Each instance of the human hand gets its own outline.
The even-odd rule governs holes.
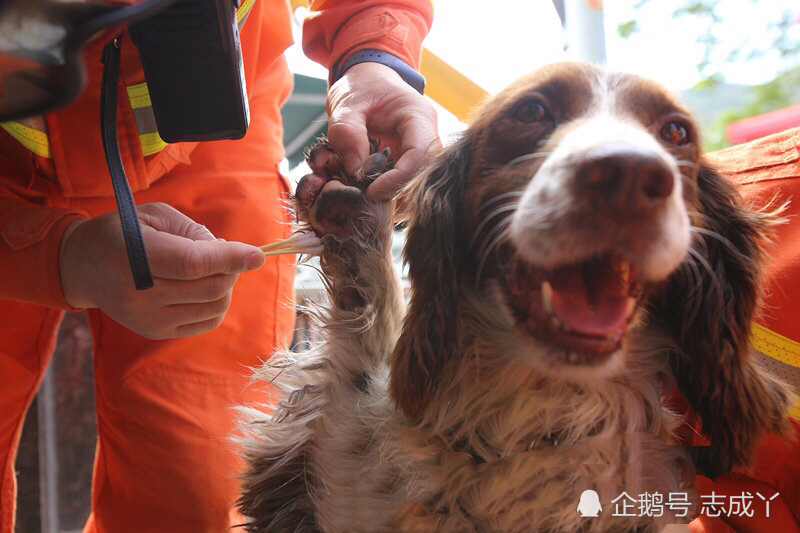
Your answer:
[[[329,116],[328,140],[331,146],[341,157],[347,172],[352,175],[363,166],[370,152],[368,138],[378,139],[383,146],[390,146],[395,163],[394,168],[376,179],[367,190],[369,200],[378,201],[391,199],[412,176],[422,158],[430,148],[439,146],[436,111],[431,103],[407,84],[393,69],[379,63],[368,62],[354,65],[330,88],[327,99],[327,108]]]
[[[207,228],[193,221],[175,209],[162,202],[138,206],[143,236],[154,280],[154,288],[142,291],[135,290],[120,224],[118,212],[112,212],[91,219],[76,221],[70,225],[62,238],[60,254],[60,271],[65,299],[70,306],[81,308],[96,307],[130,330],[149,339],[162,339],[193,336],[213,330],[220,325],[231,303],[232,288],[240,272],[257,269],[264,263],[264,255],[258,248],[246,244],[217,240]]]

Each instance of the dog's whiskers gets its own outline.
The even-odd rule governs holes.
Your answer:
[[[698,218],[705,221],[709,221],[712,219],[705,214],[701,212],[694,210],[687,210],[687,215]]]
[[[516,191],[512,191],[497,195],[492,197],[487,201],[485,203],[484,207],[488,207],[498,201],[499,201],[511,198],[520,198],[525,192],[517,189]]]
[[[692,309],[689,310],[688,317],[690,322],[694,320],[699,312],[702,301],[702,278],[697,259],[692,255],[690,250],[689,254],[686,258],[682,267],[681,271],[686,278],[689,289],[689,296],[684,300],[693,302]]]
[[[546,152],[537,152],[523,155],[515,158],[510,161],[501,167],[503,169],[516,164],[534,159],[545,158],[552,154],[551,150]]]
[[[677,159],[676,164],[679,168],[682,167],[693,169],[695,169],[699,168],[699,164],[697,162],[685,160],[678,160]]]
[[[494,228],[489,232],[484,240],[484,246],[482,246],[483,252],[479,255],[481,257],[476,270],[475,281],[475,285],[476,289],[480,286],[480,282],[484,266],[490,255],[500,243],[507,239],[510,232],[510,225],[506,219],[502,222],[504,222]]]
[[[516,203],[507,203],[496,208],[487,214],[476,229],[470,243],[470,248],[473,247],[477,239],[482,233],[486,227],[494,218],[509,212],[515,211],[517,207]]]
[[[711,281],[709,284],[709,292],[714,292],[713,297],[719,299],[723,291],[721,282],[717,274],[704,255],[698,251],[690,247],[689,252],[690,256],[698,263],[700,264],[707,273]],[[710,294],[704,294],[694,300],[698,309],[702,301],[702,299],[712,297]],[[694,318],[699,309],[694,311],[695,315],[691,316]],[[689,320],[684,323],[690,324],[692,320]]]
[[[691,232],[705,236],[715,240],[727,248],[730,252],[738,257],[745,262],[748,261],[748,256],[745,254],[727,238],[719,233],[708,229],[692,225],[690,228]]]

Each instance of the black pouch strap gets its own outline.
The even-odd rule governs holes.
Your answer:
[[[101,102],[101,126],[104,150],[113,186],[129,261],[136,289],[141,290],[152,288],[154,284],[144,244],[138,216],[132,193],[128,183],[120,153],[117,126],[118,83],[120,70],[120,61],[119,36],[106,46],[103,53],[104,68],[102,81]]]

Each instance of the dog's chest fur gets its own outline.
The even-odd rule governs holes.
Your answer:
[[[487,346],[494,341],[473,339],[464,349],[463,363],[435,398],[422,423],[413,424],[397,410],[386,392],[389,369],[378,357],[368,375],[360,374],[357,388],[345,380],[337,358],[326,362],[305,356],[303,373],[291,376],[307,384],[307,393],[290,409],[299,415],[284,422],[286,434],[303,435],[313,431],[313,439],[306,451],[306,474],[314,503],[316,524],[324,531],[587,531],[628,530],[658,530],[650,517],[614,518],[612,500],[624,491],[631,495],[685,491],[678,476],[679,449],[665,444],[675,419],[661,407],[662,365],[653,353],[630,354],[630,371],[616,379],[599,381],[595,387],[564,382],[541,375],[524,362],[524,354],[509,353],[510,346]],[[370,346],[330,328],[319,353],[376,353],[388,348],[385,339]],[[583,490],[597,490],[604,510],[598,518],[582,518],[576,509]],[[498,317],[482,316],[475,308],[474,319],[489,321],[480,330],[499,331],[511,326]],[[352,325],[363,320],[384,331],[392,331],[391,324],[381,324],[381,316],[340,317]],[[663,518],[660,525],[680,520]]]

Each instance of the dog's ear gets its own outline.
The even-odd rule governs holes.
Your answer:
[[[666,323],[678,348],[670,361],[677,384],[702,423],[702,431],[711,441],[711,447],[695,447],[691,452],[698,471],[712,478],[750,463],[756,441],[764,433],[785,428],[789,397],[789,389],[761,369],[751,348],[751,327],[758,307],[761,263],[763,259],[762,246],[767,239],[767,231],[775,217],[745,208],[733,184],[703,164],[698,177],[698,194],[701,212],[695,215],[692,250],[684,265],[669,279],[654,308],[656,318]]]
[[[442,151],[410,185],[401,197],[409,216],[409,222],[404,253],[412,288],[408,311],[392,358],[391,393],[398,406],[409,416],[416,417],[423,411],[435,389],[438,376],[454,350],[459,313],[457,306],[459,273],[463,248],[458,225],[470,159],[470,137],[465,133],[462,138]]]

